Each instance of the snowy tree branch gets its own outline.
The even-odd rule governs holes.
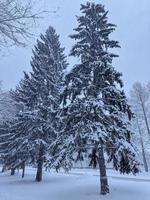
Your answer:
[[[32,28],[36,20],[37,19],[41,17],[39,16],[43,13],[42,12],[38,12],[34,13],[33,10],[33,6],[30,0],[25,5],[24,3],[17,0],[0,0],[0,46],[3,47],[7,47],[12,45],[21,46],[25,46],[26,44],[27,39],[31,37],[33,35],[31,31]]]

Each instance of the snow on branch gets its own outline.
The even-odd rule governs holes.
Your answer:
[[[27,39],[31,37],[33,34],[31,33],[31,29],[36,20],[37,19],[41,17],[39,16],[43,13],[41,12],[33,12],[33,5],[30,1],[26,1],[28,2],[24,3],[18,0],[0,0],[0,46],[3,47],[7,47],[13,45],[19,46],[23,46],[23,48],[26,44]]]

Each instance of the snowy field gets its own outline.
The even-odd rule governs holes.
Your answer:
[[[24,179],[21,178],[19,173],[11,177],[9,173],[3,173],[5,174],[0,173],[0,200],[97,200],[101,199],[108,200],[150,200],[150,174],[149,176],[145,174],[141,174],[135,177],[133,176],[123,176],[111,170],[109,170],[108,174],[111,193],[106,196],[99,196],[99,181],[98,172],[93,170],[72,170],[69,175],[62,172],[60,173],[50,172],[52,173],[45,172],[43,182],[39,183],[34,181],[35,175],[35,169],[29,169],[26,171],[26,175]]]

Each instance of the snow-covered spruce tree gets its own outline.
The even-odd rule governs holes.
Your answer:
[[[23,111],[25,112],[29,106],[33,105],[32,96],[34,94],[33,89],[31,86],[31,81],[30,76],[26,73],[24,73],[24,78],[21,80],[19,85],[17,86],[15,91],[13,91],[13,90],[9,92],[10,98],[10,100],[14,103],[11,106],[15,105],[16,109],[16,115],[11,115],[14,117],[8,117],[8,113],[5,119],[9,118],[8,119],[10,120],[1,125],[0,133],[3,132],[3,134],[0,134],[0,149],[2,153],[3,169],[4,170],[6,169],[11,170],[11,175],[14,175],[16,167],[17,168],[23,168],[23,172],[22,177],[24,177],[25,163],[31,158],[31,154],[32,153],[28,152],[28,148],[24,145],[24,140],[27,142],[25,139],[26,135],[25,135],[27,132],[29,127],[24,124],[27,115],[23,116]],[[9,100],[8,103],[6,100],[5,104],[8,104]],[[10,108],[6,108],[9,109],[10,111]]]
[[[32,84],[32,80],[30,74],[29,74],[25,72],[24,71],[24,76],[21,80],[17,86],[15,90],[11,90],[11,95],[14,100],[15,101],[17,106],[20,111],[25,111],[27,109],[31,109],[29,110],[33,109],[33,108],[36,103],[35,98],[36,100],[36,89],[34,85]]]
[[[5,122],[1,123],[0,124],[0,163],[3,165],[2,172],[4,172],[6,168],[5,165],[7,158],[8,152],[8,148],[10,135],[9,133],[10,123],[7,122],[3,123]]]
[[[12,124],[15,120],[16,114],[17,114],[19,110],[15,102],[11,96],[11,95],[10,91],[5,91],[1,92],[0,93],[0,152],[1,164],[3,164],[3,168],[2,171],[4,171],[7,158],[8,151],[8,147],[10,140],[11,134],[10,136],[10,131],[9,131]]]
[[[24,140],[24,135],[26,131],[26,127],[20,122],[22,122],[17,116],[17,119],[13,121],[7,123],[7,127],[3,126],[4,128],[3,127],[4,134],[2,135],[0,135],[0,139],[1,141],[3,140],[5,142],[2,142],[1,149],[3,149],[2,153],[3,163],[3,169],[6,169],[11,170],[11,175],[14,175],[16,167],[17,169],[22,168],[23,170],[23,178],[24,176],[25,162],[30,158],[28,152],[28,147],[24,147],[22,144],[20,147],[20,143],[26,142]]]
[[[0,93],[0,124],[2,124],[8,121],[10,121],[14,120],[15,116],[18,112],[18,109],[16,105],[14,100],[12,99],[10,91],[5,91],[4,93],[4,91]]]
[[[75,30],[77,34],[71,35],[71,38],[77,40],[71,51],[71,55],[80,59],[80,63],[74,66],[72,70],[65,76],[65,86],[62,96],[61,113],[60,120],[65,124],[57,140],[53,144],[56,152],[54,161],[52,164],[60,167],[66,165],[67,168],[71,167],[71,163],[77,159],[84,158],[84,154],[89,154],[90,164],[99,165],[100,172],[101,192],[104,195],[109,193],[109,189],[106,171],[104,153],[105,151],[107,153],[108,161],[112,161],[114,168],[122,173],[137,173],[139,164],[136,158],[136,153],[130,139],[132,134],[130,130],[130,124],[129,120],[133,117],[125,95],[122,89],[123,85],[121,78],[121,73],[117,72],[112,65],[113,58],[118,56],[110,52],[110,49],[120,47],[118,42],[110,39],[110,35],[115,29],[115,25],[108,22],[107,14],[108,13],[102,5],[88,2],[84,6],[82,3],[81,8],[82,16],[78,17],[77,18],[79,25]]]
[[[55,115],[57,108],[59,104],[59,95],[61,87],[61,83],[63,75],[63,71],[67,66],[66,59],[64,55],[64,47],[62,49],[59,41],[59,37],[53,27],[49,27],[45,35],[41,35],[33,51],[33,55],[31,63],[32,71],[29,75],[25,74],[25,80],[22,80],[20,85],[13,94],[13,95],[16,100],[23,108],[19,115],[17,124],[21,124],[15,128],[22,127],[23,131],[19,130],[14,131],[21,135],[17,136],[13,143],[19,144],[16,149],[24,150],[28,152],[29,158],[28,158],[34,165],[36,162],[37,168],[36,181],[42,181],[42,170],[44,163],[47,159],[49,150],[48,148],[55,135],[54,127],[55,123]]]

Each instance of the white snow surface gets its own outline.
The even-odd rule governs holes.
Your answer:
[[[100,196],[99,191],[99,180],[98,171],[94,170],[84,169],[79,169],[73,170],[68,174],[63,172],[55,173],[54,171],[50,172],[44,172],[43,182],[38,183],[34,181],[35,175],[35,169],[29,168],[26,171],[26,175],[24,179],[21,178],[21,174],[17,172],[15,176],[10,176],[9,172],[4,173],[0,173],[0,200],[102,200],[150,200],[150,174],[146,174],[142,173],[137,176],[125,175],[125,176],[111,170],[108,171],[109,182],[110,186],[110,194],[104,196]]]

